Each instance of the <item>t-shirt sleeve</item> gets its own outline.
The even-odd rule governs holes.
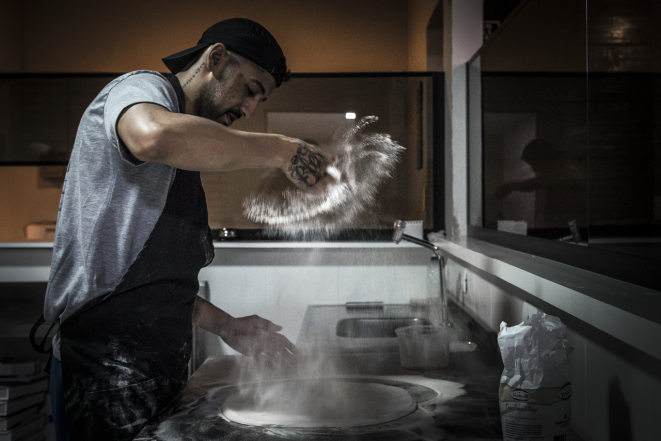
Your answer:
[[[130,74],[120,81],[109,91],[104,108],[104,123],[107,136],[113,146],[119,153],[123,159],[135,165],[139,165],[143,162],[135,158],[121,140],[117,132],[117,123],[124,110],[135,104],[142,103],[151,103],[159,105],[172,112],[178,112],[178,105],[175,91],[166,78],[155,72],[142,71]]]

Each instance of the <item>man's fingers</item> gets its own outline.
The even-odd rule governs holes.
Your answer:
[[[260,339],[258,344],[259,346],[258,352],[270,357],[280,357],[289,358],[293,355],[297,354],[298,350],[296,346],[292,343],[284,336],[282,334],[272,333],[268,337]]]
[[[283,327],[273,323],[256,315],[251,316],[235,319],[233,331],[229,338],[232,342],[231,346],[238,350],[245,355],[256,357],[262,354],[267,357],[274,358],[288,358],[298,353],[298,348],[283,335],[278,333]]]
[[[274,338],[277,342],[280,345],[286,349],[289,353],[293,354],[297,354],[298,352],[298,348],[282,334],[274,334]]]
[[[270,321],[256,315],[254,315],[249,317],[251,326],[259,329],[271,332],[277,332],[283,329],[281,326],[277,325]]]
[[[267,320],[265,320],[266,324],[265,330],[271,332],[278,332],[282,330],[282,326],[277,325]]]

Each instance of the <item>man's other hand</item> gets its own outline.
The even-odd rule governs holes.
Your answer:
[[[219,335],[230,347],[242,354],[253,357],[264,355],[270,357],[286,359],[297,353],[297,349],[295,345],[288,340],[284,335],[277,333],[283,328],[271,322],[256,315],[246,317],[234,318],[230,320]]]

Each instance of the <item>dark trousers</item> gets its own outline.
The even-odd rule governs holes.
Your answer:
[[[69,441],[69,436],[66,409],[62,371],[62,367],[61,362],[54,357],[52,357],[50,372],[50,397],[53,419],[57,441]]]

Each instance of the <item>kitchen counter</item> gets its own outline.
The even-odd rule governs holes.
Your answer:
[[[348,308],[344,305],[308,306],[301,335],[297,341],[301,354],[295,368],[268,370],[268,381],[315,377],[382,384],[405,389],[418,405],[415,412],[392,422],[368,427],[344,429],[332,428],[303,429],[247,426],[232,422],[219,413],[223,402],[238,390],[239,385],[260,382],[261,363],[243,356],[211,357],[191,376],[178,407],[167,420],[146,428],[137,439],[143,441],[164,441],[184,439],[205,440],[258,440],[269,439],[316,440],[420,440],[502,440],[497,393],[502,366],[496,353],[486,345],[473,342],[469,345],[466,339],[478,335],[471,327],[470,319],[455,305],[451,305],[450,313],[454,326],[455,341],[451,347],[450,364],[447,368],[422,371],[401,368],[396,338],[353,338],[336,336],[335,324],[343,318],[368,317],[419,317],[435,322],[439,319],[425,309],[413,308],[408,305],[385,305],[369,308]]]
[[[428,403],[424,414],[418,418],[406,417],[391,424],[383,424],[369,430],[360,430],[328,428],[308,429],[292,429],[246,426],[232,422],[217,414],[224,400],[236,391],[236,384],[254,381],[255,361],[242,356],[225,356],[208,359],[190,378],[180,404],[174,413],[165,421],[147,427],[136,440],[145,441],[164,441],[185,439],[198,440],[258,440],[271,439],[314,440],[421,440],[502,440],[497,394],[501,367],[484,359],[479,352],[451,354],[449,367],[437,370],[417,371],[402,368],[399,363],[399,354],[395,352],[377,353],[335,355],[325,361],[337,366],[336,377],[387,384],[401,383],[416,386],[423,395],[426,388],[443,390],[445,396],[432,400],[422,397],[418,405]],[[286,379],[287,375],[274,374],[269,380]]]
[[[401,367],[397,342],[395,337],[367,338],[338,337],[336,325],[342,319],[364,317],[418,317],[437,324],[439,318],[437,304],[432,302],[425,306],[390,304],[356,308],[352,305],[310,305],[307,309],[302,330],[297,342],[300,352],[297,363],[292,366],[266,369],[264,362],[243,356],[229,355],[208,358],[190,378],[177,407],[167,419],[146,427],[136,439],[140,441],[209,440],[238,440],[247,441],[271,439],[322,441],[367,440],[390,441],[435,441],[439,440],[470,441],[502,440],[498,393],[502,364],[492,340],[493,334],[484,331],[456,304],[449,302],[448,315],[453,326],[448,367],[418,371]],[[240,390],[241,386],[311,378],[320,378],[354,382],[368,382],[405,389],[416,404],[415,411],[398,419],[376,425],[347,428],[326,427],[302,428],[264,427],[244,425],[231,421],[221,413],[221,407],[227,398]],[[332,402],[337,406],[342,406],[341,398]],[[581,441],[574,434],[573,441]]]
[[[294,330],[287,336],[293,340],[301,329],[298,324],[305,311],[289,308],[298,298],[308,300],[311,287],[318,292],[314,299],[321,302],[382,299],[399,301],[401,296],[407,300],[424,291],[425,265],[430,261],[425,249],[418,248],[400,248],[390,245],[378,251],[388,255],[363,255],[360,250],[341,252],[331,249],[311,255],[294,249],[282,251],[264,250],[255,243],[253,248],[242,250],[239,243],[216,244],[217,262],[204,270],[203,278],[210,281],[211,288],[241,289],[247,292],[266,292],[265,296],[253,300],[247,311],[237,310],[234,314],[265,313],[256,309],[264,303],[263,298],[279,298],[284,286],[291,292],[291,285],[280,280],[298,275],[303,267],[306,277],[295,297],[289,294],[287,305],[274,312],[286,317],[284,324]],[[587,320],[594,327],[645,349],[654,356],[659,352],[657,323],[637,317],[606,303],[601,304],[571,286],[568,276],[581,271],[552,266],[543,274],[545,268],[536,257],[523,256],[516,260],[504,251],[495,255],[457,243],[443,242],[442,247],[450,256],[490,280],[494,278],[510,283],[512,293],[518,290],[545,301],[561,310]],[[618,375],[626,386],[623,390],[628,394],[636,386],[645,400],[629,399],[630,405],[655,409],[647,399],[650,388],[639,386],[648,382],[648,377],[629,376],[640,364],[621,365],[604,361],[603,355],[593,353],[600,349],[575,335],[579,348],[575,356],[577,385],[575,402],[577,427],[604,427],[607,421],[585,422],[597,403],[608,403],[608,381]],[[4,283],[47,282],[53,244],[21,244],[0,245],[0,278]],[[467,308],[484,300],[488,310],[495,318],[484,321],[488,326],[500,320],[498,305],[502,296],[491,295],[476,276],[471,282],[471,292],[464,296]],[[588,375],[587,361],[594,366],[615,366],[596,380]],[[385,357],[397,366],[397,354],[389,349],[388,354],[371,354],[354,359],[379,360]],[[371,262],[394,261],[381,259],[395,252],[399,253],[396,262],[403,261],[403,265],[378,267]],[[519,268],[533,264],[540,266],[538,274]],[[378,368],[362,367],[362,375],[377,372]],[[459,376],[470,377],[472,370],[464,372],[454,371]],[[608,415],[608,404],[600,405],[602,414]],[[563,275],[569,282],[556,278],[551,270]],[[453,288],[456,277],[451,274],[448,287]],[[191,383],[204,372],[201,368],[191,379]],[[482,392],[492,394],[492,385],[488,385]],[[380,369],[387,373],[391,368],[385,363]],[[452,354],[453,358],[467,357],[467,354]],[[247,280],[259,280],[261,284],[248,284]],[[655,298],[651,292],[642,292],[646,297]],[[484,317],[471,310],[479,320]],[[495,368],[496,375],[500,375],[500,368]],[[225,381],[219,372],[218,381]],[[187,396],[194,392],[186,389]],[[272,302],[263,308],[271,308]]]

